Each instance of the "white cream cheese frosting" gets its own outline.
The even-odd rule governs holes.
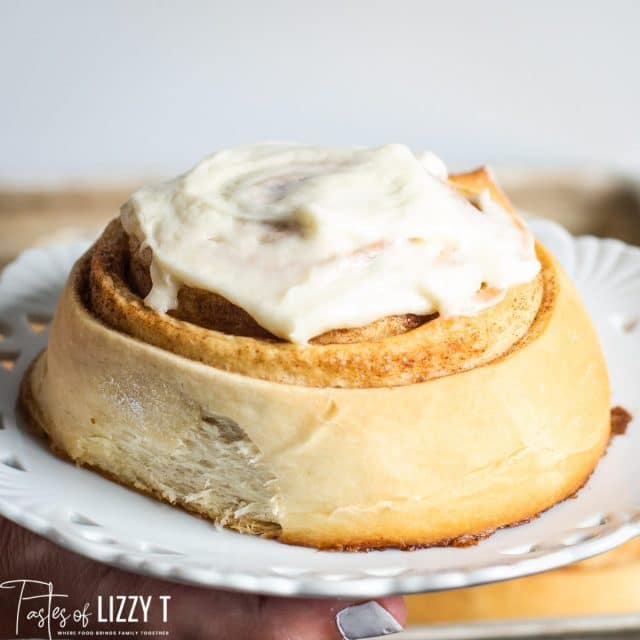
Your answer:
[[[531,234],[521,222],[483,192],[478,202],[481,212],[446,181],[446,167],[433,153],[415,154],[409,148],[395,144],[373,149],[308,146],[289,144],[259,144],[220,151],[202,161],[190,171],[170,181],[136,191],[122,209],[121,218],[125,230],[154,252],[150,271],[153,287],[144,302],[161,313],[176,307],[178,290],[183,284],[217,293],[248,312],[263,328],[288,341],[303,343],[327,330],[362,326],[388,315],[412,313],[422,315],[437,312],[444,316],[474,314],[499,301],[507,288],[533,280],[540,268]]]

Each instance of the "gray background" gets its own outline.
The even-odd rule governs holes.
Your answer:
[[[629,0],[545,0],[363,1],[246,0],[165,2],[64,0],[60,2],[0,0],[0,183],[37,184],[83,178],[88,180],[166,174],[185,169],[213,149],[243,142],[272,139],[373,145],[392,141],[435,150],[455,168],[479,162],[602,166],[640,172],[640,2]]]

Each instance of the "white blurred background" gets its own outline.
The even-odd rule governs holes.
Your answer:
[[[594,166],[640,172],[640,2],[633,0],[453,0],[322,1],[284,0],[92,1],[0,0],[0,182],[5,185],[39,185],[79,179],[90,181],[170,174],[184,169],[214,149],[243,142],[274,139],[373,145],[392,141],[435,150],[455,167],[484,162],[546,166]]]

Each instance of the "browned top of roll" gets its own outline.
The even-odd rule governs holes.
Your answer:
[[[309,345],[297,345],[280,340],[258,325],[250,315],[218,294],[183,285],[178,293],[178,308],[167,314],[159,313],[143,304],[142,299],[151,288],[149,268],[152,255],[149,249],[141,250],[137,240],[127,236],[118,220],[113,220],[93,248],[89,278],[89,304],[96,315],[108,325],[154,345],[219,368],[273,381],[311,386],[352,387],[388,386],[414,383],[481,365],[503,354],[525,335],[537,313],[543,293],[543,274],[526,284],[513,287],[502,301],[476,315],[447,318],[409,314],[389,316],[362,327],[329,331],[313,339]],[[510,211],[512,206],[485,170],[450,177],[450,182],[470,198],[489,188],[493,198]]]

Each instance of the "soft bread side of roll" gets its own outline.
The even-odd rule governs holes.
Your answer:
[[[77,263],[62,296],[46,351],[38,359],[24,383],[22,398],[28,414],[48,435],[55,447],[77,462],[100,469],[124,483],[238,529],[277,535],[281,541],[327,548],[409,547],[447,542],[462,536],[479,534],[533,516],[575,492],[586,481],[603,452],[609,437],[609,388],[604,360],[592,325],[575,290],[553,258],[539,246],[544,290],[539,310],[525,337],[505,354],[473,369],[397,387],[341,388],[289,385],[227,371],[149,344],[107,326],[86,309],[90,253]]]

